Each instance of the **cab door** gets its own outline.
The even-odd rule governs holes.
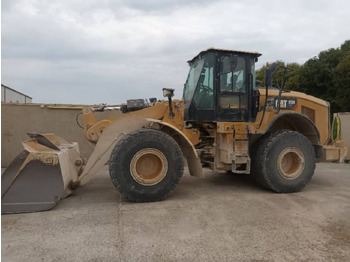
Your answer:
[[[222,54],[218,59],[217,98],[217,113],[218,121],[247,121],[249,117],[248,111],[249,81],[247,73],[247,65],[246,58],[242,56],[236,57],[237,61],[234,67],[232,67],[232,54]]]

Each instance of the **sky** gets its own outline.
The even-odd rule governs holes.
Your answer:
[[[257,69],[267,62],[279,61],[303,63],[323,50],[339,47],[345,40],[350,39],[350,0],[296,0],[290,1],[264,0],[247,0],[243,1],[227,0],[217,1],[201,0],[98,0],[2,0],[1,45],[1,83],[32,97],[34,103],[97,104],[119,104],[129,99],[156,97],[162,99],[162,87],[175,88],[175,98],[181,98],[183,86],[189,69],[187,62],[201,51],[211,47],[250,51],[257,51],[263,54],[257,64]]]

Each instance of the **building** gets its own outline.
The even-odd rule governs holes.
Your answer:
[[[32,103],[32,97],[30,97],[9,87],[2,84],[1,87],[1,102],[4,103]]]

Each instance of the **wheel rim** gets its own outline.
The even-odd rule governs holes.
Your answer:
[[[130,166],[130,171],[132,176],[135,181],[142,185],[151,186],[156,184],[163,180],[167,172],[168,168],[168,163],[166,158],[164,154],[160,151],[156,149],[152,148],[147,148],[139,151],[135,154],[131,161]]]
[[[287,179],[295,179],[301,175],[305,167],[305,160],[304,155],[300,149],[293,147],[289,147],[285,149],[284,149],[280,154],[277,161],[278,170],[282,177],[286,178]]]

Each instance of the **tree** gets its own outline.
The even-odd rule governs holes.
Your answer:
[[[299,83],[302,91],[330,102],[332,112],[345,111],[344,104],[339,100],[341,96],[337,95],[341,88],[345,88],[337,85],[337,83],[343,83],[342,77],[344,76],[337,73],[337,80],[335,81],[334,77],[336,73],[336,68],[347,55],[350,54],[350,41],[346,41],[340,48],[333,48],[320,52],[318,56],[310,59],[301,67],[299,78]],[[342,68],[347,66],[345,64]]]
[[[339,109],[339,111],[350,112],[350,100],[349,102],[350,96],[350,55],[345,56],[336,67],[334,71],[334,74],[333,83],[336,88],[336,95],[335,100]]]
[[[284,88],[287,90],[300,91],[299,79],[300,71],[302,66],[300,64],[296,63],[290,63],[285,66],[287,67],[291,69],[292,69],[292,71],[288,71],[286,76],[286,80]]]
[[[285,82],[285,89],[292,90],[297,90],[298,83],[298,79],[299,71],[301,66],[297,63],[293,63],[285,64],[285,62],[284,62],[280,60],[273,62],[276,63],[278,66],[283,67],[287,67],[291,69],[292,69],[292,71],[288,71],[286,75]],[[259,84],[259,86],[264,87],[265,85],[265,70],[273,63],[266,63],[263,67],[256,71],[256,78]],[[272,82],[272,86],[275,87],[279,87],[282,85],[283,73],[283,68],[279,68],[276,72],[273,78]]]
[[[346,40],[339,48],[332,48],[322,51],[315,57],[311,58],[302,65],[295,63],[286,64],[282,61],[275,61],[280,66],[286,66],[295,70],[287,74],[284,89],[298,91],[318,97],[331,103],[331,112],[339,112],[350,111],[350,103],[348,100],[350,96],[350,40]],[[267,63],[256,72],[256,79],[260,82],[260,86],[265,86],[265,69],[271,65]],[[279,69],[276,73],[273,79],[273,86],[280,86],[282,69]]]

